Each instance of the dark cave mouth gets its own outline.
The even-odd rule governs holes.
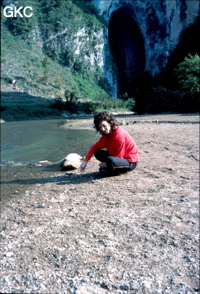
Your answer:
[[[133,12],[131,8],[127,6],[125,6],[113,12],[109,22],[109,42],[111,53],[113,57],[114,69],[117,73],[118,96],[121,97],[126,93],[131,97],[134,95],[135,89],[135,81],[140,74],[144,72],[145,68],[145,57],[144,42],[143,37],[139,28],[133,17]]]

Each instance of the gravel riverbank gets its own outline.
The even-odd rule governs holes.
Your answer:
[[[46,293],[102,294],[147,293],[186,294],[199,293],[199,138],[199,131],[198,116],[194,115],[144,116],[132,116],[125,118],[120,117],[119,121],[124,127],[135,139],[140,151],[140,162],[137,168],[132,172],[113,177],[101,177],[98,173],[98,162],[94,159],[89,162],[88,167],[83,174],[78,171],[68,172],[55,171],[48,177],[42,178],[40,182],[32,186],[22,195],[18,195],[6,202],[1,204],[1,278],[0,293]],[[66,121],[66,127],[75,128],[92,128],[92,123],[92,119]]]

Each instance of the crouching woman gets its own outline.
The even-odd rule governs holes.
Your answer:
[[[100,161],[99,168],[99,172],[121,173],[134,170],[138,163],[139,158],[137,145],[134,140],[126,130],[119,126],[117,124],[116,118],[112,114],[108,112],[99,112],[94,117],[94,129],[102,135],[100,138],[89,150],[81,164],[80,169],[82,171],[84,171],[86,167],[88,162],[91,158],[93,154],[96,159]]]

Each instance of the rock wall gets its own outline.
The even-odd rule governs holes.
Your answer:
[[[45,36],[42,43],[42,47],[44,51],[55,50],[57,54],[63,55],[63,60],[65,59],[64,54],[68,53],[73,52],[71,56],[71,62],[70,66],[74,67],[73,66],[76,60],[76,57],[81,56],[86,63],[90,64],[90,68],[94,71],[96,70],[96,66],[99,66],[103,71],[103,53],[102,55],[103,49],[103,29],[96,32],[91,36],[88,35],[87,28],[83,27],[70,37],[66,34],[67,28],[61,32],[49,36]],[[92,50],[90,49],[93,45]]]
[[[150,1],[146,0],[142,1],[124,0],[93,0],[92,2],[98,14],[102,16],[106,21],[107,26],[104,31],[104,36],[105,48],[109,47],[107,43],[109,30],[108,32],[109,23],[115,12],[125,7],[129,9],[132,19],[137,25],[143,37],[145,54],[145,70],[150,72],[153,75],[160,72],[166,65],[171,52],[175,48],[178,43],[181,32],[195,21],[199,13],[199,1],[187,0],[176,0]],[[112,74],[113,69],[108,61],[109,55],[107,51],[104,55],[104,74],[110,81],[112,83],[113,93],[117,93],[117,88],[116,77]]]

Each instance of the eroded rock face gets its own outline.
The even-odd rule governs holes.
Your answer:
[[[188,0],[178,1],[170,1],[166,0],[160,1],[154,1],[110,0],[106,1],[102,0],[94,0],[93,4],[96,9],[98,14],[102,15],[105,19],[107,23],[107,28],[104,37],[106,49],[106,40],[109,39],[111,52],[118,68],[118,72],[123,71],[129,73],[122,76],[118,82],[118,88],[124,86],[124,79],[129,79],[130,73],[138,72],[138,70],[143,70],[148,71],[153,75],[160,72],[166,65],[172,51],[178,43],[181,32],[196,20],[199,12],[199,1],[192,1]],[[113,92],[117,92],[116,79],[109,71],[113,71],[109,64],[109,54],[105,52],[104,73],[113,84]],[[129,22],[129,27],[126,23]]]
[[[108,37],[111,51],[114,61],[117,66],[118,78],[118,94],[122,95],[127,92],[131,93],[130,92],[132,87],[132,80],[136,73],[144,72],[146,60],[145,53],[144,39],[137,23],[133,20],[132,15],[132,10],[127,6],[123,6],[125,7],[120,8],[113,12],[109,22],[109,33]]]

